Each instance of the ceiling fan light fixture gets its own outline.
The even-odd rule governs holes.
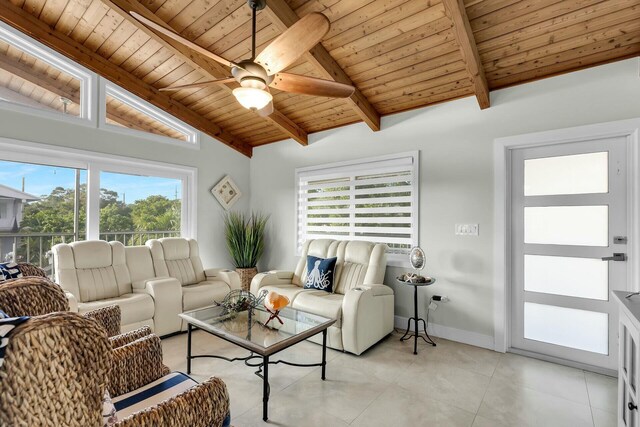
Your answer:
[[[244,107],[251,110],[260,110],[272,101],[272,96],[269,92],[257,88],[245,87],[240,87],[233,90],[233,94],[239,103]]]

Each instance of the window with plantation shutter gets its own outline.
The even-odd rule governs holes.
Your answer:
[[[399,260],[404,261],[411,248],[418,245],[418,152],[412,152],[389,156],[328,165],[296,169],[297,204],[297,246],[298,254],[305,240],[311,239],[326,238],[342,240],[359,240],[386,243],[389,247],[389,262],[396,265]]]

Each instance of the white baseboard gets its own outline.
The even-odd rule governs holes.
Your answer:
[[[431,323],[428,326],[428,333],[431,335],[449,340],[467,344],[492,350],[495,350],[494,345],[494,337],[487,335],[477,333]],[[402,331],[406,330],[408,318],[395,315],[394,324],[397,329]],[[413,321],[411,325],[413,326]]]

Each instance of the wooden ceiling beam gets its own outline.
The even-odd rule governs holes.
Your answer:
[[[469,20],[463,0],[442,0],[446,11],[452,22],[455,35],[468,73],[473,84],[477,100],[481,109],[485,109],[490,107],[490,93],[487,81]]]
[[[163,34],[153,31],[135,19],[129,12],[133,11],[167,29],[176,32],[173,28],[136,0],[100,0],[104,4],[112,9],[137,28],[187,62],[190,66],[199,71],[206,77],[212,79],[228,78],[231,74],[230,69],[188,48]],[[308,137],[306,132],[283,114],[274,109],[274,113],[264,118],[271,122],[289,137],[306,146],[308,142]],[[230,93],[236,86],[219,85]]]
[[[249,157],[252,155],[252,147],[248,144],[176,101],[129,73],[62,33],[54,29],[36,17],[10,3],[8,0],[0,0],[0,20],[46,45],[56,51],[102,76],[179,119]]]
[[[356,88],[352,96],[347,99],[356,112],[369,127],[374,131],[380,131],[380,115],[369,101],[355,85],[350,78],[322,44],[318,44],[305,55],[305,59],[312,64],[328,78],[341,83],[352,85]],[[267,13],[272,23],[277,26],[283,32],[300,19],[293,9],[289,6],[285,0],[269,0],[266,7],[263,12]]]

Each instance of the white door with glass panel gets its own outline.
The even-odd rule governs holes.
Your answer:
[[[616,308],[610,298],[610,290],[627,290],[627,266],[626,259],[627,213],[626,138],[603,139],[514,150],[512,158],[512,295],[511,348],[608,369],[615,369],[617,364],[617,319]]]

